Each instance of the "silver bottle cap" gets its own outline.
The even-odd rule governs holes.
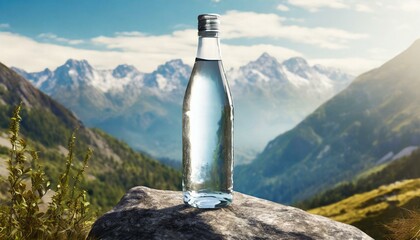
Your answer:
[[[201,36],[212,36],[217,37],[218,35],[220,24],[220,15],[216,14],[202,14],[198,16],[198,35]]]

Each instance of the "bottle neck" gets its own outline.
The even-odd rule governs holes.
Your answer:
[[[199,36],[197,53],[196,57],[200,59],[209,60],[221,60],[220,43],[219,39],[217,36],[213,37],[209,37]]]

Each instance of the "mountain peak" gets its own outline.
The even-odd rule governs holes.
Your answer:
[[[294,57],[284,61],[282,64],[287,70],[300,76],[304,78],[308,78],[308,75],[307,75],[311,70],[311,68],[305,59],[301,57]]]
[[[166,62],[169,63],[183,64],[183,63],[182,59],[173,59]]]
[[[264,65],[277,65],[279,64],[276,58],[272,56],[265,52],[254,62],[257,63]]]
[[[65,62],[64,66],[67,66],[69,68],[74,68],[72,67],[78,68],[76,67],[90,68],[90,69],[92,68],[90,64],[85,60],[77,60],[73,59],[69,59]]]
[[[113,70],[112,75],[117,78],[122,78],[126,77],[129,73],[139,73],[139,71],[132,65],[122,64],[120,65],[119,65]]]
[[[418,65],[420,53],[420,39],[418,39],[412,43],[407,49],[392,59],[381,66],[380,68],[390,68],[391,65],[399,66],[401,67],[414,69],[414,70],[418,68]]]
[[[420,38],[416,40],[415,40],[411,46],[409,48],[413,47],[420,48]]]
[[[176,67],[185,65],[181,59],[172,59],[174,60],[170,60],[165,63],[164,66],[167,66]]]
[[[163,75],[172,74],[181,69],[189,68],[189,66],[183,63],[184,62],[180,59],[175,59],[167,61],[163,64],[158,66],[157,72]]]
[[[157,87],[161,89],[172,90],[176,89],[180,89],[179,86],[185,86],[188,82],[189,76],[191,72],[191,67],[183,62],[181,59],[174,59],[168,61],[163,64],[158,66],[157,70],[156,70],[150,74],[146,74],[144,81],[145,85],[149,87]]]
[[[49,68],[45,68],[42,72],[43,74],[47,74],[48,75],[52,73],[52,72]]]
[[[29,75],[27,74],[29,73],[24,70],[20,68],[16,67],[11,66],[13,67],[9,68],[14,71],[20,75],[26,78],[25,74],[26,75]]]
[[[309,66],[309,65],[305,59],[301,57],[293,57],[289,59],[288,59],[283,62],[283,66],[284,64],[288,69],[291,68],[300,67],[305,66],[305,67]]]

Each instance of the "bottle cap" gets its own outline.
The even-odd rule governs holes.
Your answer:
[[[198,16],[198,35],[201,36],[213,36],[217,37],[219,31],[220,21],[220,15],[216,14],[202,14]]]

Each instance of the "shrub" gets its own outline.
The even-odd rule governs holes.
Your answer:
[[[25,141],[19,135],[21,118],[19,114],[21,110],[21,104],[15,108],[11,119],[9,129],[11,147],[10,152],[10,156],[7,162],[9,176],[6,180],[9,196],[8,201],[2,203],[0,207],[0,239],[85,239],[93,219],[89,211],[89,205],[86,192],[79,186],[88,162],[93,152],[89,148],[79,169],[74,167],[74,157],[75,133],[72,134],[69,140],[68,147],[69,152],[67,157],[65,170],[60,176],[51,201],[46,209],[42,209],[43,199],[50,187],[50,183],[47,179],[45,174],[38,162],[38,153],[34,150],[29,150]]]

